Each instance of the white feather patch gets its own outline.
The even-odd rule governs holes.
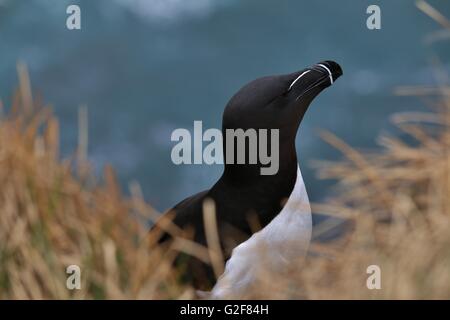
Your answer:
[[[253,290],[257,290],[259,281],[270,279],[271,276],[282,276],[290,271],[294,267],[298,267],[298,261],[305,256],[310,242],[312,226],[311,210],[308,197],[299,167],[298,166],[296,183],[285,205],[281,211],[265,228],[254,234],[246,241],[237,246],[233,251],[231,257],[226,264],[224,273],[218,280],[211,292],[211,299],[238,299],[251,295]]]

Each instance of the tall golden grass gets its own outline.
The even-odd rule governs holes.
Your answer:
[[[61,161],[58,153],[59,123],[49,108],[33,97],[28,75],[23,65],[19,65],[19,87],[7,112],[3,112],[0,121],[0,299],[150,299],[195,298],[194,289],[180,280],[180,272],[174,268],[172,263],[180,251],[194,255],[206,262],[211,262],[217,274],[223,271],[222,257],[216,250],[219,246],[215,230],[214,203],[205,203],[209,249],[176,236],[181,232],[167,219],[159,220],[161,227],[175,236],[175,240],[162,247],[157,244],[160,234],[156,229],[149,234],[144,222],[159,217],[154,209],[142,199],[139,186],[135,183],[130,186],[131,196],[126,196],[120,191],[113,169],[107,166],[101,179],[94,178],[87,159],[87,119],[85,109],[80,109],[79,147],[73,157]],[[428,96],[433,102],[429,111],[399,114],[393,116],[393,123],[409,137],[401,139],[384,135],[379,137],[380,149],[373,152],[359,152],[334,135],[323,132],[322,137],[344,154],[345,159],[339,162],[318,162],[319,177],[337,180],[337,192],[335,197],[322,204],[313,204],[313,211],[334,217],[315,227],[313,235],[316,239],[329,230],[343,225],[347,226],[341,236],[327,242],[313,241],[310,255],[287,277],[263,276],[254,291],[246,293],[245,298],[368,299],[419,299],[450,298],[450,86],[442,86],[422,88],[399,88],[396,93]],[[81,290],[68,290],[66,268],[73,264],[81,266]],[[370,290],[366,285],[370,265],[379,265],[381,272],[381,289]],[[446,28],[450,25],[446,19],[424,1],[418,1],[418,7]]]
[[[395,124],[408,136],[407,141],[383,135],[378,139],[382,149],[374,153],[359,153],[332,134],[324,133],[323,138],[345,154],[346,160],[339,163],[319,163],[319,171],[322,178],[338,180],[338,196],[324,205],[316,205],[314,210],[336,215],[339,219],[333,222],[344,222],[353,227],[342,238],[330,245],[314,244],[318,252],[326,252],[329,259],[311,258],[300,274],[307,287],[308,296],[314,298],[390,298],[401,299],[450,298],[450,98],[450,87],[441,89],[443,95],[434,112],[397,114],[393,118]],[[377,265],[381,268],[382,290],[367,290],[365,269],[371,265]],[[316,229],[317,235],[321,233],[335,223],[326,223]]]
[[[85,133],[80,132],[80,145],[74,157],[61,161],[58,152],[59,136],[59,125],[50,108],[33,99],[27,72],[23,65],[19,64],[20,86],[7,113],[2,115],[0,122],[0,299],[65,299],[69,298],[84,299],[159,299],[179,297],[192,298],[192,290],[179,283],[177,272],[170,266],[177,252],[156,246],[159,235],[149,234],[144,222],[155,215],[155,211],[143,201],[137,183],[131,186],[132,197],[126,197],[121,193],[112,168],[106,166],[102,181],[96,181],[85,158],[87,138]],[[81,269],[81,290],[68,290],[66,286],[66,268],[70,265],[78,265]],[[87,128],[85,113],[81,108],[80,117],[80,128]]]

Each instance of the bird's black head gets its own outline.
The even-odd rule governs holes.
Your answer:
[[[341,67],[334,61],[323,61],[308,68],[289,74],[265,77],[257,79],[244,86],[230,99],[223,114],[222,129],[224,136],[224,154],[226,159],[225,174],[232,179],[245,175],[255,177],[260,174],[260,168],[267,166],[258,159],[257,163],[251,161],[239,162],[236,156],[239,152],[234,144],[234,152],[230,152],[228,145],[232,145],[235,137],[227,137],[226,131],[241,129],[245,131],[252,129],[257,131],[258,148],[261,148],[260,137],[261,128],[267,131],[278,129],[279,137],[277,142],[280,162],[279,170],[296,170],[297,162],[295,147],[295,139],[299,125],[312,100],[323,90],[333,84],[343,73]],[[255,147],[249,143],[245,147],[244,155],[248,156]],[[272,150],[271,142],[267,140],[262,140],[267,142],[267,150]]]
[[[290,132],[295,134],[304,114],[312,101],[322,90],[330,86],[338,78],[343,74],[341,67],[335,61],[323,61],[308,68],[289,74],[263,77],[255,80],[249,83],[243,87],[231,98],[226,107],[223,116],[223,129],[234,129],[241,128],[245,130],[249,128],[258,129],[287,129],[286,134]]]

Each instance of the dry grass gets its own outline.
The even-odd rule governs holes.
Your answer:
[[[155,216],[154,210],[143,201],[137,185],[132,185],[132,198],[121,194],[113,170],[106,166],[102,183],[95,181],[85,157],[87,145],[87,133],[80,133],[80,145],[74,157],[60,162],[58,152],[58,124],[49,107],[42,106],[32,96],[26,69],[19,64],[20,88],[13,98],[13,104],[0,122],[0,299],[65,299],[69,298],[90,299],[158,299],[179,297],[192,298],[192,290],[178,282],[177,273],[171,267],[171,261],[175,258],[176,252],[167,248],[159,248],[156,244],[159,234],[149,234],[143,221]],[[73,264],[81,268],[82,290],[67,290],[66,285],[66,267]],[[84,109],[80,109],[80,128],[87,128]],[[176,242],[181,249],[190,243]]]
[[[319,172],[322,178],[338,180],[338,196],[325,205],[315,205],[316,211],[334,214],[351,224],[353,230],[327,247],[317,244],[313,245],[313,251],[326,252],[331,259],[311,258],[300,275],[307,287],[308,298],[388,298],[403,299],[450,298],[450,103],[449,88],[445,88],[446,96],[442,97],[435,113],[395,115],[394,121],[405,134],[409,135],[409,143],[386,135],[380,138],[381,151],[371,154],[363,154],[354,150],[332,134],[323,134],[324,139],[344,153],[347,159],[339,163],[321,163]],[[375,264],[381,268],[382,280],[382,290],[368,290],[366,286],[366,267]],[[425,125],[424,119],[431,122]]]

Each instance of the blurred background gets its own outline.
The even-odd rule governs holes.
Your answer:
[[[329,130],[352,145],[361,148],[376,148],[375,139],[379,132],[396,130],[389,125],[389,115],[395,112],[422,108],[419,98],[394,96],[393,89],[400,85],[429,85],[435,83],[431,61],[439,61],[448,72],[450,60],[450,41],[439,41],[437,24],[419,11],[411,0],[360,1],[216,0],[97,0],[73,1],[58,0],[0,0],[0,99],[10,106],[11,94],[17,83],[16,63],[20,60],[28,65],[33,89],[53,105],[61,125],[61,149],[64,157],[70,155],[76,150],[78,129],[77,115],[80,104],[88,106],[89,126],[89,158],[99,171],[106,163],[114,164],[125,191],[130,181],[136,180],[141,184],[146,200],[162,211],[191,194],[211,186],[221,176],[222,166],[192,165],[175,166],[170,160],[170,151],[174,144],[170,139],[172,130],[182,127],[191,129],[195,120],[202,120],[204,128],[221,127],[222,111],[229,98],[244,84],[260,76],[292,72],[325,59],[334,59],[343,66],[344,76],[315,100],[303,121],[297,140],[298,153],[310,198],[314,201],[321,201],[331,193],[329,182],[318,180],[310,164],[315,159],[334,159],[340,154],[317,136],[320,129]],[[82,30],[69,31],[66,27],[66,9],[69,4],[77,4],[81,6]],[[381,6],[382,30],[368,30],[366,26],[366,9],[371,3]],[[450,11],[450,1],[428,1],[448,17]]]

